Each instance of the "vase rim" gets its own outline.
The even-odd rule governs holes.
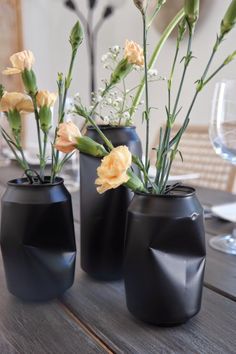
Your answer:
[[[97,126],[101,129],[108,130],[110,129],[113,130],[113,129],[115,130],[118,129],[116,130],[121,129],[136,129],[136,126],[132,125],[133,126],[119,126],[105,125],[100,124]],[[88,128],[86,129],[91,130],[95,130],[95,128],[91,125],[86,127]]]
[[[167,198],[171,199],[176,198],[186,198],[192,196],[194,196],[196,193],[196,189],[190,186],[183,185],[177,187],[172,194],[152,194],[141,192],[135,192],[136,195],[144,196],[148,197],[161,198]],[[173,193],[176,191],[183,192],[181,193]],[[185,189],[185,193],[184,191]]]
[[[39,184],[30,184],[26,176],[21,178],[19,178],[13,179],[7,182],[7,185],[10,186],[21,187],[26,188],[30,187],[34,188],[38,188],[43,187],[43,188],[47,187],[51,187],[59,185],[61,185],[64,183],[64,179],[60,177],[56,177],[54,183],[47,182]],[[51,177],[49,176],[45,176],[45,179],[49,181]]]

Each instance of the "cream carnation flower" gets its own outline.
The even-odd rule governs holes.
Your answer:
[[[8,112],[13,110],[15,109],[20,112],[22,111],[27,112],[32,112],[34,111],[33,104],[31,100],[28,96],[22,93],[14,92],[5,92],[0,102],[0,111],[4,112]]]
[[[124,57],[127,58],[128,62],[131,64],[139,66],[143,66],[144,64],[144,57],[143,50],[136,42],[132,41],[126,40],[125,46]]]
[[[82,136],[79,129],[73,122],[69,121],[70,122],[61,123],[58,130],[57,135],[56,143],[55,144],[55,148],[59,151],[63,152],[64,153],[69,153],[75,150],[76,148],[78,138]]]
[[[130,178],[127,173],[127,171],[130,167],[132,163],[132,156],[127,146],[118,146],[111,151],[109,155],[105,156],[102,160],[101,164],[97,170],[98,177],[95,182],[96,185],[98,185],[97,191],[101,194],[107,191],[107,190],[114,189],[127,182]]]
[[[44,90],[46,91],[38,91],[36,98],[37,104],[38,107],[40,108],[46,106],[46,107],[50,107],[54,106],[55,102],[56,102],[57,96],[55,93],[49,93],[51,92]]]
[[[33,53],[29,50],[24,50],[24,51],[13,54],[10,58],[10,61],[13,67],[5,69],[2,73],[5,75],[11,75],[20,73],[24,71],[24,69],[26,69],[31,70],[35,60]]]

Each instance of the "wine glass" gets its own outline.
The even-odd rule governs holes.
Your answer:
[[[229,161],[232,165],[236,165],[236,80],[222,80],[216,84],[213,99],[211,120],[209,130],[210,139],[217,154],[221,156],[225,160]],[[216,236],[210,239],[209,243],[211,247],[225,253],[236,255],[236,223],[235,225],[232,234]],[[236,207],[235,209],[235,215],[236,213]]]

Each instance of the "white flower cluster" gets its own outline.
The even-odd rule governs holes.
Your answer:
[[[103,89],[100,88],[97,95],[94,94],[93,101],[94,106],[98,102],[100,103],[99,107],[99,111],[95,112],[98,118],[103,121],[103,124],[119,125],[131,125],[132,122],[129,111],[130,107],[129,107],[128,103],[130,103],[130,98],[128,95],[129,91],[123,92],[119,92],[115,89],[111,91],[103,97],[102,96]]]
[[[99,88],[97,92],[92,94],[92,105],[90,106],[88,111],[95,117],[99,124],[113,125],[116,126],[120,125],[125,126],[129,126],[133,124],[133,121],[130,112],[134,98],[134,94],[137,88],[128,89],[125,87],[127,83],[123,82],[109,90],[105,95],[104,93],[104,89],[108,83],[103,79],[104,86],[103,88]],[[122,58],[121,47],[116,45],[108,49],[110,50],[102,56],[101,61],[105,69],[109,69],[112,73]],[[148,81],[153,82],[161,79],[158,75],[158,71],[155,69],[149,69],[148,74]],[[74,99],[74,103],[78,106],[82,106],[81,100],[79,94],[77,94]],[[134,66],[134,70],[137,72],[141,72],[141,78],[143,74],[143,67],[138,66]],[[143,101],[141,101],[138,106],[143,105]],[[139,108],[135,108],[136,111]]]
[[[115,66],[118,62],[118,58],[120,54],[121,49],[120,46],[116,45],[112,47],[110,47],[108,52],[103,55],[102,54],[101,62],[102,62],[105,69],[111,70],[113,71]]]

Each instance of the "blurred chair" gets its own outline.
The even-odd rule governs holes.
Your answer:
[[[219,156],[215,152],[211,144],[208,133],[208,126],[189,126],[185,132],[180,143],[179,148],[183,156],[183,163],[178,153],[172,166],[171,175],[198,174],[200,177],[191,181],[192,185],[205,187],[232,192],[234,187],[235,171],[231,164],[225,161]],[[181,126],[175,126],[172,131],[172,137],[176,134],[180,127]],[[151,164],[155,164],[155,156],[152,152]],[[158,145],[156,140],[153,146]]]

